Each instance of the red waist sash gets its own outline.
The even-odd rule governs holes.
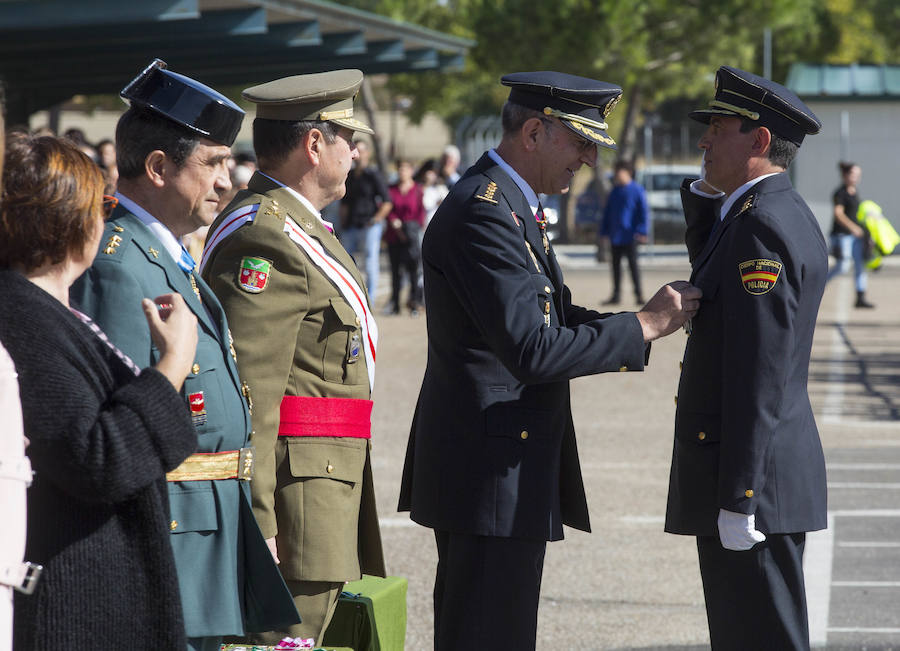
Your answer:
[[[280,417],[279,436],[303,436],[307,437],[322,436],[364,438],[369,439],[371,435],[371,413],[373,404],[371,400],[340,398],[328,398],[293,396],[283,396],[280,408]]]

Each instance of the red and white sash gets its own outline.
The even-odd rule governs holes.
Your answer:
[[[374,390],[374,375],[377,340],[378,332],[374,317],[369,308],[365,293],[353,277],[342,264],[329,255],[319,241],[302,230],[291,217],[286,216],[284,231],[307,255],[314,264],[319,267],[338,289],[354,311],[360,323],[370,385],[370,390]]]
[[[374,317],[369,308],[365,292],[342,264],[329,255],[319,241],[305,233],[290,216],[285,216],[284,233],[304,251],[312,263],[319,267],[338,289],[358,317],[362,334],[362,341],[369,378],[370,390],[374,390],[374,376],[377,340],[378,332]],[[214,248],[233,232],[245,224],[254,220],[259,208],[259,204],[253,204],[236,210],[221,221],[216,229],[208,234],[207,241],[199,268],[201,273]]]
[[[197,271],[202,274],[202,272],[214,248],[233,232],[246,223],[253,221],[260,205],[258,203],[239,208],[223,219],[215,230],[207,234],[206,242],[200,263]]]

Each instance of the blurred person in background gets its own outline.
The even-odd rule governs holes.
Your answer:
[[[340,239],[346,251],[353,256],[363,249],[365,255],[364,270],[370,303],[374,306],[377,296],[380,252],[385,220],[392,208],[389,191],[383,173],[371,164],[371,149],[366,141],[357,139],[354,144],[359,155],[346,181],[346,192],[341,200],[341,226]]]
[[[445,185],[450,189],[460,178],[460,174],[458,170],[461,160],[461,154],[459,148],[452,144],[448,144],[444,149],[440,161],[440,166],[439,174]]]
[[[63,137],[75,144],[78,149],[90,157],[94,161],[98,161],[97,151],[95,147],[88,141],[84,132],[82,129],[73,127],[68,129],[64,132]]]
[[[621,291],[621,262],[623,256],[627,258],[634,290],[635,300],[638,305],[643,305],[644,301],[641,288],[640,272],[638,264],[638,244],[646,243],[649,224],[649,208],[644,188],[634,180],[634,169],[632,162],[620,160],[615,163],[613,177],[613,188],[607,198],[600,227],[600,236],[609,240],[611,251],[611,268],[613,280],[613,293],[602,305],[617,305],[620,301]]]
[[[195,449],[197,437],[178,391],[190,369],[197,341],[196,320],[179,296],[167,293],[150,300],[137,294],[126,297],[144,317],[140,325],[160,353],[156,364],[142,369],[111,343],[99,326],[69,304],[69,286],[90,266],[100,242],[105,215],[102,174],[93,161],[64,139],[20,135],[9,138],[0,219],[0,337],[18,369],[25,435],[30,439],[28,454],[36,475],[28,494],[27,558],[44,568],[33,595],[16,594],[15,647],[18,651],[103,648],[156,650],[185,648],[185,637],[174,562],[169,540],[165,476]]]
[[[450,191],[439,175],[436,168],[438,163],[433,159],[428,159],[420,167],[414,176],[414,180],[421,185],[423,192],[423,204],[425,211],[425,228],[427,226],[440,204]]]
[[[406,305],[412,316],[418,315],[422,300],[419,278],[421,259],[421,234],[425,224],[425,210],[423,202],[423,188],[413,180],[413,166],[409,161],[401,160],[397,162],[397,182],[389,187],[392,208],[388,217],[387,228],[385,233],[391,269],[392,292],[390,301],[385,309],[385,313],[400,314],[400,296],[402,285],[402,272],[406,272],[409,283],[409,295]]]
[[[836,276],[849,270],[851,258],[853,262],[856,295],[855,308],[874,308],[875,306],[866,299],[867,277],[864,252],[868,235],[857,219],[857,213],[861,200],[857,188],[861,175],[861,168],[855,163],[842,161],[838,165],[842,182],[833,194],[833,221],[831,233],[831,244],[835,262],[827,274],[826,282]]]
[[[105,184],[105,194],[111,195],[115,193],[118,177],[118,171],[116,162],[115,146],[113,140],[105,139],[99,142],[96,147],[97,156],[96,160],[104,176]]]

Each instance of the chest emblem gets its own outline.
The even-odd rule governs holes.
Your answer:
[[[201,390],[200,392],[192,393],[188,395],[191,414],[193,424],[198,427],[205,425],[207,421],[207,413],[205,409],[205,401],[204,394]]]
[[[742,283],[745,290],[752,295],[764,295],[773,289],[779,277],[783,266],[780,262],[764,259],[754,259],[743,262],[738,265]]]
[[[271,263],[263,259],[251,257],[243,257],[238,272],[238,283],[241,289],[250,293],[259,293],[265,290],[267,286],[269,278]]]

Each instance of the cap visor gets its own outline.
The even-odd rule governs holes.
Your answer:
[[[696,110],[689,113],[689,117],[694,120],[705,124],[709,124],[711,117],[715,115],[719,115],[733,117],[742,117],[737,113],[724,109],[715,108],[713,109],[708,109]]]
[[[365,124],[353,118],[341,118],[339,119],[333,119],[329,121],[352,130],[356,132],[360,132],[373,135],[375,131]]]
[[[616,150],[617,148],[615,141],[604,131],[582,124],[582,123],[560,118],[560,122],[579,136],[600,146],[611,149]]]

